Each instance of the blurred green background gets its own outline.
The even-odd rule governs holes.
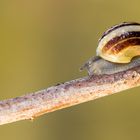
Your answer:
[[[26,0],[22,1],[18,0],[1,0],[0,3],[0,98],[1,100],[18,96],[46,88],[57,83],[71,80],[80,77],[85,76],[86,72],[79,73],[79,67],[89,58],[94,55],[98,39],[106,29],[115,24],[125,21],[133,21],[140,22],[140,1],[136,0],[130,1],[126,0],[122,1],[102,0],[40,0]],[[140,139],[140,87],[122,92],[121,93],[96,100],[51,113],[37,118],[34,122],[26,121],[22,121],[6,125],[0,126],[0,139],[9,140],[13,140],[17,139],[22,140],[99,140],[125,140]]]

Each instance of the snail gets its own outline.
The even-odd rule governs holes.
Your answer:
[[[87,69],[89,76],[93,75],[112,74],[116,73],[130,69],[134,67],[140,66],[140,56],[139,58],[140,52],[140,23],[130,22],[123,22],[123,23],[116,25],[107,30],[102,36],[99,40],[98,46],[96,50],[96,52],[97,56],[94,56],[87,61],[80,69],[80,70]]]

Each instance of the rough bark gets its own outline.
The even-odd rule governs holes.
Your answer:
[[[98,76],[86,77],[81,78],[70,81],[56,85],[40,91],[11,99],[0,101],[0,125],[26,119],[33,119],[43,114],[47,113],[64,108],[78,104],[105,96],[120,92],[121,91],[135,87],[140,85],[140,67],[139,67],[129,70],[118,73],[110,75],[102,75]]]

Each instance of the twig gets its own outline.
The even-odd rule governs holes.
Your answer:
[[[82,78],[74,80],[54,86],[50,87],[50,88],[33,93],[29,94],[19,97],[2,101],[0,101],[0,125],[26,119],[33,119],[43,114],[57,110],[88,101],[103,97],[104,96],[119,92],[128,89],[135,87],[140,85],[140,67],[137,67],[126,71],[110,75],[106,75],[87,77]]]

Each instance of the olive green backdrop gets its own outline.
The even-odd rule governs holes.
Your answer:
[[[14,97],[46,88],[59,82],[62,82],[85,76],[86,72],[79,73],[79,67],[90,57],[95,54],[98,39],[106,29],[115,24],[125,21],[135,21],[140,22],[140,0],[135,0],[131,1],[125,0],[112,1],[112,0],[33,0],[1,0],[0,3],[0,100]],[[0,139],[7,140],[88,140],[127,140],[140,139],[140,88],[135,88],[121,93],[96,100],[51,113],[37,118],[34,122],[28,121],[22,121],[6,125],[0,126]]]

